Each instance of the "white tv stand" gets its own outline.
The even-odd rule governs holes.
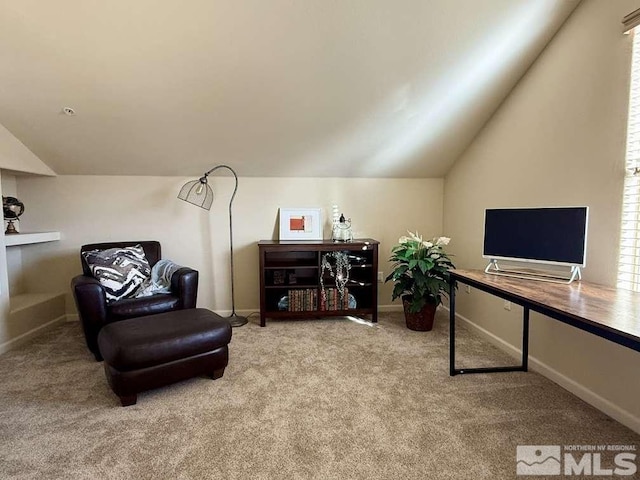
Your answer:
[[[557,283],[569,284],[576,280],[582,280],[580,267],[575,265],[569,266],[571,271],[564,273],[561,271],[552,271],[536,269],[529,269],[514,267],[510,267],[504,268],[499,265],[497,259],[491,259],[484,272],[490,274],[518,278],[522,278]]]

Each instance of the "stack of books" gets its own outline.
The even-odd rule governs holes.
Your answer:
[[[305,311],[313,311],[317,310],[317,289],[296,289],[288,291],[288,311],[294,312]]]
[[[346,287],[342,296],[341,296],[337,288],[325,288],[321,291],[320,308],[321,311],[325,311],[348,310],[348,299],[349,295]]]

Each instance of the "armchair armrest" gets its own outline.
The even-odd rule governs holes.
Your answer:
[[[98,358],[99,354],[97,343],[97,336],[100,330],[107,322],[106,295],[104,289],[98,280],[92,277],[84,275],[80,275],[73,278],[71,283],[71,287],[85,335],[89,348]]]
[[[183,267],[178,270],[172,275],[171,282],[171,291],[180,298],[182,304],[182,308],[187,309],[196,307],[198,283],[198,271],[192,269],[187,267]]]

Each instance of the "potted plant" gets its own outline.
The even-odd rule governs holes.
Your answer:
[[[410,236],[404,236],[399,239],[399,244],[393,247],[390,259],[393,269],[384,282],[392,281],[395,283],[391,299],[402,298],[406,321],[408,329],[423,331],[428,331],[432,329],[436,309],[448,292],[448,270],[455,268],[444,248],[451,240],[447,237],[439,237],[426,241],[416,233],[408,232]]]

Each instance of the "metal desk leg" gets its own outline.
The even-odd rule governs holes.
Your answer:
[[[526,372],[528,369],[528,355],[529,333],[529,308],[525,306],[523,309],[523,329],[522,352],[522,370]]]
[[[455,365],[455,284],[455,280],[450,280],[449,285],[450,313],[450,376],[454,376],[456,374]]]
[[[455,280],[450,283],[450,288],[449,292],[450,296],[450,376],[454,376],[458,374],[485,373],[528,371],[528,351],[529,329],[529,307],[523,307],[523,329],[522,352],[522,364],[515,366],[493,367],[467,368],[455,369]]]

